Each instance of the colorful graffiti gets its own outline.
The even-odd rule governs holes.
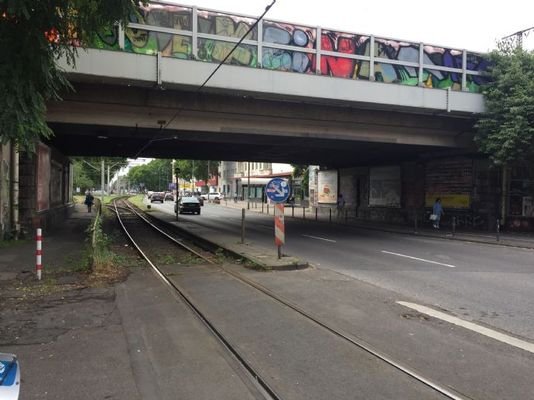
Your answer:
[[[305,73],[314,73],[313,65],[314,66],[312,54],[296,50],[291,50],[269,47],[269,44],[282,45],[305,49],[314,49],[316,41],[316,29],[300,26],[265,21],[263,28],[263,38],[264,48],[262,54],[262,67],[267,69]]]
[[[199,39],[198,44],[198,59],[211,62],[221,62],[231,53],[226,62],[226,63],[253,67],[257,66],[258,55],[256,46],[248,45],[239,45],[232,54],[231,52],[235,45],[235,43],[218,40],[208,39]],[[255,22],[249,18],[236,17],[218,13],[203,11],[199,11],[198,16],[198,29],[199,33],[209,34],[238,39],[244,37]],[[247,40],[257,40],[257,27],[250,31],[246,37]]]
[[[146,54],[155,54],[160,51],[163,56],[187,59],[191,58],[192,52],[192,37],[161,32],[130,28],[126,28],[125,33],[125,51]],[[150,4],[146,6],[140,6],[140,14],[130,16],[130,22],[143,25],[187,31],[191,31],[192,27],[192,10],[188,8],[166,5]]]
[[[190,7],[160,4],[140,5],[140,13],[131,17],[130,22],[147,26],[148,29],[126,28],[124,51],[145,54],[154,54],[161,52],[163,56],[186,59],[196,58],[201,61],[220,62],[226,59],[226,63],[282,71],[286,71],[351,79],[369,80],[371,72],[370,58],[371,52],[371,40],[370,36],[326,30],[322,30],[320,39],[321,57],[318,71],[316,55],[318,42],[317,29],[298,25],[263,20],[261,43],[262,51],[258,54],[258,28],[250,29],[254,24],[254,19],[211,11],[197,10],[197,54],[193,54],[193,11]],[[379,38],[375,38],[372,53],[374,58],[373,79],[378,82],[445,89],[462,90],[462,68],[463,52],[459,50],[423,45],[423,65],[421,78],[419,68],[420,44]],[[479,92],[487,80],[482,73],[488,68],[488,61],[478,54],[467,53],[466,89],[472,92]],[[118,30],[114,28],[96,35],[93,47],[119,51]],[[232,52],[236,41],[248,33],[246,39],[256,43],[243,43]],[[191,32],[191,36],[166,32],[163,28]],[[459,71],[445,71],[441,67],[455,69]]]
[[[321,38],[321,49],[324,51],[335,52],[343,54],[347,54],[369,56],[369,37],[358,35],[347,35],[332,31],[323,31]],[[332,56],[321,56],[321,71],[322,75],[326,75],[352,79],[369,79],[369,62],[365,61],[348,58]]]

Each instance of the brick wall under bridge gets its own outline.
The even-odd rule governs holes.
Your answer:
[[[39,142],[35,154],[21,153],[20,158],[20,173],[19,177],[20,187],[20,197],[19,202],[20,218],[22,233],[30,238],[37,227],[41,228],[45,231],[58,226],[68,217],[73,208],[72,195],[72,174],[70,160],[55,149]]]

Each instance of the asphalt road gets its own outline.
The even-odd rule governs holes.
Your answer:
[[[534,337],[534,251],[514,248],[411,236],[362,229],[335,224],[319,223],[286,217],[286,244],[283,249],[284,254],[294,255],[305,259],[319,268],[332,270],[398,293],[399,299],[448,311],[463,319],[491,327],[531,341]],[[241,210],[206,203],[200,216],[179,216],[220,231],[222,235],[240,235]],[[274,246],[273,217],[248,211],[246,226],[246,240],[267,247]],[[152,206],[172,212],[173,205],[169,203]]]

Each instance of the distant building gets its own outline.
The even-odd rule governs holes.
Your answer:
[[[220,182],[221,192],[228,197],[233,198],[244,199],[248,198],[247,194],[247,189],[250,183],[249,197],[252,199],[262,199],[264,187],[269,180],[275,177],[291,178],[293,167],[289,164],[274,163],[254,162],[234,162],[222,161],[220,167],[220,173],[221,177]]]

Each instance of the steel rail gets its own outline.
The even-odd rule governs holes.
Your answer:
[[[218,339],[220,343],[250,375],[252,383],[258,385],[257,389],[262,393],[265,398],[273,400],[283,400],[254,369],[224,336],[193,303],[179,286],[166,277],[156,265],[152,262],[135,241],[126,228],[120,216],[119,209],[114,201],[115,211],[118,221],[127,236],[137,250],[147,262],[162,281],[167,286],[174,292],[178,294],[183,301],[197,318],[201,320],[212,334]],[[179,244],[190,251],[193,250],[172,238],[174,242]],[[138,213],[132,210],[134,214],[140,217]],[[145,222],[150,223],[147,219],[142,218]]]
[[[192,248],[168,234],[150,221],[144,216],[133,208],[127,201],[126,203],[127,207],[130,211],[136,215],[152,227],[170,240],[192,253],[198,257],[211,264],[216,264],[214,261],[201,254]]]
[[[335,328],[327,323],[322,321],[317,317],[280,295],[276,294],[269,289],[251,280],[236,272],[229,270],[222,265],[211,260],[203,256],[200,256],[205,260],[211,264],[218,267],[236,279],[247,285],[252,287],[291,309],[335,335],[381,360],[446,397],[452,400],[473,400],[472,398],[439,384],[424,376],[419,372],[396,361],[393,358],[378,350],[363,340],[351,334],[342,332],[339,328]],[[149,225],[175,243],[197,254],[196,252],[159,228],[154,224],[136,211],[131,209]],[[132,207],[127,203],[130,208]]]

